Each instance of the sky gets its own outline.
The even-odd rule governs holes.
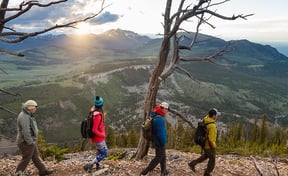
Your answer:
[[[217,28],[213,29],[207,25],[201,27],[200,33],[206,34],[221,38],[225,40],[232,40],[247,39],[252,42],[269,43],[284,43],[288,44],[288,0],[231,0],[213,8],[217,12],[227,16],[242,14],[255,14],[246,20],[240,19],[233,21],[226,21],[212,18],[208,21]],[[84,23],[77,25],[78,29],[71,28],[58,31],[59,32],[83,34],[90,33],[101,33],[111,29],[120,29],[132,31],[142,35],[155,36],[163,33],[163,25],[162,27],[163,18],[162,14],[164,13],[166,2],[165,0],[105,0],[106,7],[102,13],[88,23]],[[13,29],[25,31],[39,30],[45,26],[67,22],[68,19],[76,19],[81,17],[90,13],[97,13],[100,8],[99,0],[68,0],[70,1],[48,8],[34,8],[28,13],[18,19],[13,21],[9,24]],[[9,7],[14,7],[24,0],[10,0]],[[174,10],[180,0],[173,0]],[[43,3],[51,2],[48,0],[38,0]],[[213,3],[221,2],[223,1],[213,0]],[[193,0],[188,1],[193,2]]]

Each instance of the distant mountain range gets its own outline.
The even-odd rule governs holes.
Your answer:
[[[80,36],[74,35],[75,36],[62,34],[63,35],[54,35],[50,34],[33,37],[27,39],[22,42],[18,43],[8,43],[0,42],[0,47],[3,47],[15,50],[24,50],[48,46],[58,46],[79,45],[100,47],[112,49],[127,50],[141,47],[149,43],[154,43],[153,40],[159,41],[159,39],[153,39],[146,36],[142,36],[138,34],[131,31],[124,30],[118,29],[113,29],[105,32],[101,34],[95,35],[96,34],[78,35]],[[229,42],[234,42],[232,41],[226,41],[210,36],[204,35],[200,35],[200,39],[201,38],[209,39],[211,41],[203,42],[201,43],[209,43],[210,47],[213,43],[216,44],[221,44]],[[236,42],[242,42],[238,45],[249,47],[249,44],[257,44],[247,41],[249,40],[237,40]],[[274,43],[272,44],[284,50],[288,48],[288,44],[280,44]],[[265,46],[269,47],[269,45],[262,45],[258,44],[260,48],[260,46]],[[288,52],[288,51],[284,52],[285,56]],[[159,48],[159,45],[156,46]]]
[[[130,31],[126,31],[118,29],[119,30],[110,30],[99,35],[91,34],[75,36],[61,35],[53,35],[51,34],[33,37],[27,39],[22,42],[18,43],[7,44],[7,43],[0,42],[0,47],[8,48],[14,50],[24,50],[43,47],[50,46],[60,46],[58,47],[73,45],[77,46],[96,47],[100,47],[112,49],[117,49],[122,50],[133,49],[141,46],[151,40],[148,36],[141,36],[135,33]]]
[[[8,72],[8,74],[1,74],[0,86],[11,91],[22,93],[21,97],[13,97],[3,94],[0,99],[0,105],[4,106],[15,112],[19,111],[20,103],[29,98],[35,99],[40,103],[39,116],[40,126],[49,137],[48,141],[60,141],[64,138],[70,140],[77,138],[80,134],[76,129],[90,107],[95,93],[103,96],[105,100],[105,109],[107,113],[107,124],[112,126],[119,130],[123,130],[140,127],[143,102],[151,72],[158,56],[162,38],[152,39],[146,36],[142,36],[130,31],[118,29],[108,31],[102,34],[85,36],[47,35],[30,38],[18,44],[9,45],[0,43],[0,47],[4,47],[16,50],[21,50],[26,56],[22,58],[16,58],[1,53],[0,67]],[[159,92],[159,101],[168,101],[174,109],[178,110],[190,117],[202,118],[205,114],[208,108],[216,106],[223,112],[223,116],[219,120],[227,125],[237,121],[242,121],[248,124],[253,124],[255,118],[260,118],[265,113],[268,117],[269,125],[281,125],[288,127],[287,113],[288,105],[287,101],[288,97],[287,87],[288,83],[288,58],[269,45],[264,45],[244,40],[227,41],[207,35],[199,35],[198,41],[193,50],[181,52],[181,56],[207,56],[227,45],[231,51],[216,59],[218,65],[204,62],[194,62],[181,65],[191,72],[194,79],[192,80],[181,74],[175,73],[161,85]],[[14,115],[0,110],[0,132],[6,136],[11,136],[15,135]],[[188,43],[193,34],[180,33],[182,44]]]

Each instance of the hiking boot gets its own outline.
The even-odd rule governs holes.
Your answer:
[[[195,164],[191,162],[188,163],[188,164],[190,168],[193,172],[196,172],[195,168]]]
[[[205,169],[204,176],[211,176],[211,174],[209,172],[208,174],[206,170]]]
[[[29,174],[25,172],[19,171],[15,173],[10,175],[11,176],[29,176]]]
[[[97,161],[96,166],[96,170],[102,169],[100,167],[100,165]]]
[[[169,174],[170,173],[166,170],[163,172],[161,172],[161,176],[168,176]]]
[[[87,163],[89,164],[85,164],[83,168],[86,172],[91,173],[93,166],[93,164]]]
[[[140,176],[149,176],[150,175],[148,171],[146,174],[143,170],[140,174]]]
[[[51,170],[45,170],[45,172],[38,175],[40,176],[44,176],[52,174],[54,172]]]

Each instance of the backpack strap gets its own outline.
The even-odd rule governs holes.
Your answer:
[[[210,124],[214,123],[216,122],[207,122],[209,123],[205,123],[205,127],[206,126]]]
[[[216,122],[214,121],[215,122],[211,122],[205,123],[205,124],[206,129],[208,125]],[[206,140],[208,140],[209,145],[211,145],[209,141],[209,137],[208,133],[206,134],[207,136]]]
[[[208,125],[216,122],[211,122],[205,123],[204,121],[206,129]],[[207,135],[207,137],[208,137],[208,136]]]

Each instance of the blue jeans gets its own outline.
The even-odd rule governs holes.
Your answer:
[[[105,141],[101,141],[103,142],[95,143],[96,155],[95,159],[90,162],[90,164],[93,164],[98,163],[105,158],[108,154],[108,149]]]

